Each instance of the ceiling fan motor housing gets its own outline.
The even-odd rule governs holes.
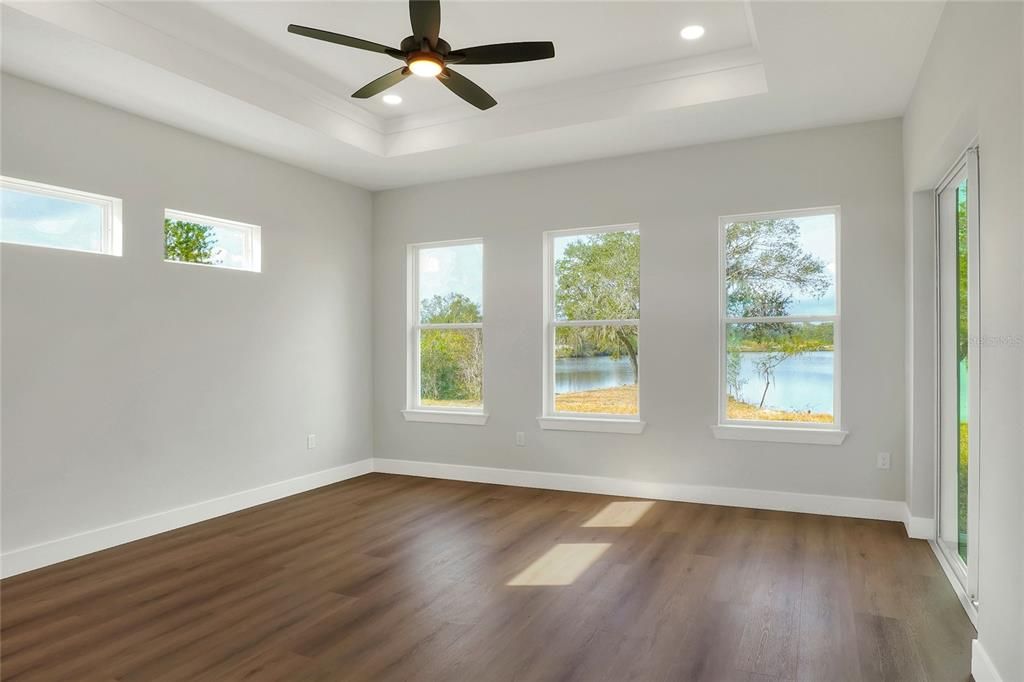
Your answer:
[[[432,46],[427,39],[410,35],[402,40],[400,44],[400,50],[408,55],[411,53],[421,51],[433,52],[442,58],[446,57],[451,51],[451,46],[444,39],[438,38],[435,45]]]

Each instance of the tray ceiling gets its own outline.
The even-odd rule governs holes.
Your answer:
[[[2,8],[3,70],[373,189],[837,123],[901,115],[941,11],[940,3],[552,2],[442,2],[442,35],[456,47],[519,40],[553,40],[556,59],[512,65],[463,66],[461,71],[497,97],[499,106],[483,113],[467,106],[433,80],[409,78],[394,89],[404,100],[397,107],[348,97],[360,85],[395,67],[388,57],[305,39],[285,32],[288,23],[305,24],[395,45],[409,32],[407,4],[388,2],[6,2]],[[682,41],[678,30],[696,22],[708,30],[699,41]]]

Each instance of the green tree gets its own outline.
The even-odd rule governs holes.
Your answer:
[[[967,210],[968,204],[968,188],[966,179],[957,187],[956,194],[957,207],[956,262],[957,284],[957,369],[958,391],[968,383],[971,369],[967,364],[969,347],[969,222]],[[958,460],[959,464],[958,487],[958,551],[966,561],[967,555],[966,537],[968,532],[967,525],[967,494],[969,451],[969,424],[964,410],[966,406],[964,401],[958,398],[960,415],[959,422]]]
[[[421,331],[420,342],[420,374],[421,400],[444,401],[479,402],[482,397],[481,393],[483,364],[482,337],[479,329],[426,329]],[[438,295],[421,301],[421,322],[427,324],[478,322],[482,319],[480,306],[467,297],[457,292],[443,297]]]
[[[459,293],[451,293],[446,296],[435,295],[429,299],[423,299],[420,306],[422,323],[438,324],[447,323],[463,323],[480,322],[482,318],[480,306],[464,295]]]
[[[967,359],[969,338],[968,293],[968,253],[969,239],[967,207],[967,183],[965,179],[956,190],[957,206],[957,244],[956,248],[957,258],[956,266],[957,278],[957,345],[958,359],[962,361]]]
[[[788,315],[793,293],[797,292],[819,298],[826,293],[831,282],[824,262],[803,250],[800,240],[800,226],[791,218],[730,223],[726,229],[726,270],[727,314],[734,317],[778,317]],[[774,380],[775,371],[786,359],[805,352],[831,347],[833,340],[824,338],[823,333],[828,332],[831,338],[832,325],[797,325],[785,323],[753,323],[740,325],[727,345],[727,389],[738,399],[741,386],[739,379],[740,352],[746,347],[763,351],[755,363],[755,370],[765,382],[758,408],[763,408],[768,389]]]
[[[555,305],[557,314],[563,320],[639,319],[639,272],[640,238],[636,231],[598,233],[569,243],[555,264],[556,288]],[[598,327],[559,329],[557,340],[561,344],[575,349],[574,354],[609,354],[617,357],[623,352],[629,356],[633,370],[634,384],[638,377],[638,341],[635,327]]]
[[[210,263],[216,239],[213,235],[213,230],[210,226],[184,221],[165,219],[165,258],[169,260],[197,263]]]
[[[726,379],[728,394],[738,399],[746,382],[741,373],[742,365],[742,360],[740,352],[730,350],[727,354]]]
[[[824,262],[805,252],[800,242],[800,227],[793,219],[770,219],[764,220],[730,223],[726,230],[726,265],[727,311],[730,316],[750,316],[748,306],[765,306],[786,298],[784,308],[788,308],[789,301],[787,291],[795,291],[819,298],[826,293],[831,282]]]

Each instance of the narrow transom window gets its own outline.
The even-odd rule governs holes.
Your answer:
[[[483,412],[483,244],[480,239],[409,245],[409,380],[407,402],[407,410],[479,414]]]
[[[546,417],[570,417],[596,419],[639,419],[640,337],[640,232],[636,225],[628,225],[546,232],[545,238],[545,324],[544,413]],[[546,428],[561,428],[555,419],[541,424]]]
[[[261,271],[261,228],[255,225],[168,209],[165,213],[164,229],[165,243],[165,261],[178,262],[257,272]]]
[[[826,208],[720,218],[721,242],[721,349],[720,424],[838,429],[840,424],[839,329],[839,208]]]
[[[116,198],[14,178],[0,177],[0,242],[120,256],[122,252],[122,201]]]

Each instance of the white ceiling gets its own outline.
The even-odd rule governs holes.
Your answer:
[[[430,79],[409,78],[394,89],[405,100],[397,107],[349,98],[350,92],[398,65],[388,57],[303,38],[286,32],[288,23],[308,25],[396,46],[410,32],[405,2],[6,2],[2,8],[3,70],[372,189],[384,188],[795,129],[902,115],[943,6],[938,2],[502,2],[442,2],[442,36],[455,47],[521,40],[552,40],[557,47],[554,60],[510,65],[474,65],[458,68],[496,97],[500,106],[480,113]],[[693,22],[707,27],[706,37],[691,43],[679,38],[679,29]]]
[[[751,45],[744,3],[711,3],[445,2],[442,7],[442,35],[454,48],[513,41],[551,40],[557,45],[557,58],[551,61],[505,65],[471,65],[457,68],[497,97],[508,92],[624,68],[681,59]],[[333,80],[339,92],[348,93],[397,66],[390,57],[346,48],[289,34],[284,29],[290,22],[368,39],[395,47],[411,32],[407,4],[398,2],[362,3],[324,3],[232,2],[204,6],[211,13]],[[402,108],[388,107],[377,98],[354,102],[379,116],[390,117],[453,105],[452,94],[429,79],[410,79],[393,89],[405,99]],[[707,39],[692,43],[679,39],[679,28],[698,21],[710,29]],[[629,29],[612,34],[618,25]],[[138,2],[133,8],[144,9]]]

